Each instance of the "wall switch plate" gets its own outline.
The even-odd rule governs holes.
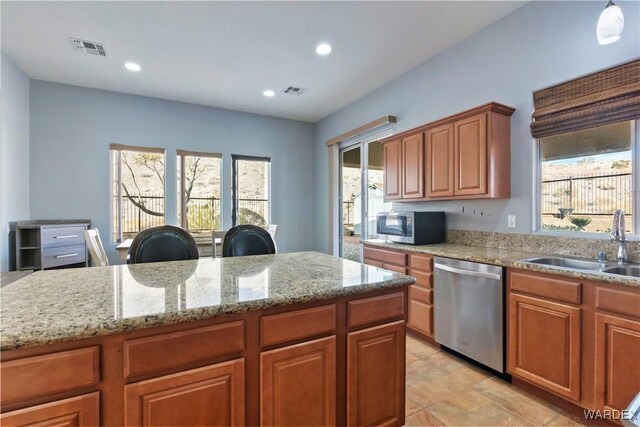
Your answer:
[[[508,215],[508,228],[516,228],[516,215]]]

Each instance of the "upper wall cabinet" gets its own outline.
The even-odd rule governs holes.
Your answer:
[[[473,109],[424,125],[383,141],[385,145],[385,199],[399,201],[467,199],[476,198],[509,198],[511,187],[510,130],[510,117],[515,109],[496,103],[489,103]]]

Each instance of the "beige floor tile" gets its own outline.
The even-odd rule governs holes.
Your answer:
[[[406,363],[410,363],[420,359],[417,356],[407,350],[406,353]]]
[[[490,377],[491,375],[485,371],[473,365],[455,357],[443,351],[437,353],[430,356],[425,360],[432,366],[447,372],[451,378],[459,382],[468,386],[472,386]]]
[[[530,425],[524,419],[506,409],[497,402],[486,396],[474,390],[469,390],[465,392],[459,393],[444,401],[436,403],[427,407],[428,411],[447,425],[452,426],[515,426]]]
[[[405,419],[405,426],[444,426],[445,424],[426,409],[413,414]]]
[[[490,377],[479,383],[474,386],[474,390],[479,392],[491,398],[507,409],[514,413],[533,425],[543,425],[558,416],[559,410],[552,405],[537,399],[527,394],[523,391],[495,377]]]
[[[425,405],[421,405],[412,399],[408,397],[405,400],[405,418],[423,409]]]
[[[420,341],[413,337],[407,336],[406,347],[407,351],[419,358],[423,358],[441,352],[438,348]]]
[[[546,426],[565,427],[578,427],[585,426],[588,425],[583,423],[578,421],[574,418],[563,412],[562,412],[547,423],[545,424]]]
[[[431,368],[418,372],[412,372],[408,374],[406,389],[407,396],[423,407],[433,404],[448,398],[466,389],[466,386],[457,382],[449,377],[446,372],[435,368]],[[425,361],[422,360],[411,363],[408,367],[409,370],[413,366],[420,366]]]

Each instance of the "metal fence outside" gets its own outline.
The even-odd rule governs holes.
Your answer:
[[[187,223],[190,231],[221,230],[221,201],[217,198],[192,197],[189,201],[187,207]],[[121,201],[121,222],[122,232],[125,238],[131,237],[144,229],[165,224],[164,214],[160,216],[147,213],[135,205],[129,198],[123,197]],[[268,199],[256,199],[243,198],[238,201],[239,208],[244,208],[268,220]],[[161,213],[165,213],[165,196],[141,196],[134,198],[136,202],[143,203],[148,210]]]
[[[541,210],[543,215],[556,215],[561,214],[561,209],[567,209],[571,215],[610,215],[617,209],[622,209],[629,213],[633,212],[632,189],[632,173],[618,173],[584,176],[578,176],[542,181],[541,198]]]

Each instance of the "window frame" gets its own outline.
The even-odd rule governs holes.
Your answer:
[[[176,167],[180,174],[176,173],[177,186],[176,216],[179,223],[179,226],[189,231],[185,225],[186,217],[186,206],[183,202],[183,197],[185,181],[185,156],[196,157],[216,158],[220,160],[220,196],[219,200],[220,206],[220,229],[224,231],[224,211],[223,196],[224,182],[223,184],[224,175],[223,170],[224,158],[222,153],[193,151],[181,149],[176,149]]]
[[[268,185],[267,183],[268,191],[267,204],[268,218],[265,219],[268,226],[271,222],[271,214],[272,216],[271,207],[272,196],[271,179],[271,167],[272,165],[270,157],[239,155],[233,154],[231,155],[232,165],[232,210],[231,214],[232,226],[233,227],[237,226],[238,192],[238,172],[237,161],[241,160],[248,161],[267,162],[268,166]]]
[[[541,142],[542,138],[533,138],[533,181],[532,183],[534,199],[532,217],[532,232],[543,235],[569,237],[602,238],[609,238],[608,233],[580,232],[564,230],[548,230],[542,228],[542,216],[541,211],[542,205],[541,184],[542,174],[541,151]],[[640,240],[640,139],[640,119],[630,120],[631,126],[632,192],[634,213],[632,226],[633,232],[626,235],[628,240],[635,241]],[[620,122],[625,122],[628,120],[624,120]]]
[[[167,191],[166,178],[167,174],[166,149],[159,147],[137,146],[118,144],[110,144],[109,151],[110,166],[109,195],[109,210],[110,214],[109,221],[109,241],[113,244],[119,244],[123,242],[122,221],[122,162],[121,157],[122,151],[143,152],[148,153],[161,154],[165,165],[164,172],[165,183],[163,187],[164,213],[163,218],[166,225],[167,217]],[[117,209],[117,225],[113,223],[116,215],[113,208]],[[118,183],[116,192],[114,194],[114,185],[116,177]],[[113,198],[117,196],[117,208],[114,205]]]

